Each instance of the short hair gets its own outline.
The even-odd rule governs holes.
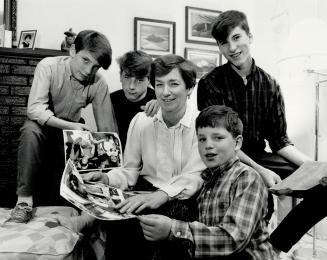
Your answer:
[[[123,72],[127,73],[127,75],[137,77],[135,78],[140,78],[149,77],[151,68],[152,58],[151,56],[146,53],[142,51],[136,50],[138,51],[131,51],[126,53],[117,59],[117,62],[120,68],[120,74],[124,73]]]
[[[32,36],[30,34],[26,34],[24,37],[24,41],[25,40],[28,38],[32,39]]]
[[[218,43],[220,43],[224,42],[227,38],[231,30],[238,26],[242,29],[249,35],[250,31],[246,15],[243,12],[235,10],[230,10],[222,13],[218,16],[212,27],[211,33],[212,35]]]
[[[74,41],[76,53],[77,53],[82,50],[86,50],[90,52],[95,59],[103,69],[108,69],[111,64],[112,58],[112,51],[111,46],[107,37],[100,33],[96,31],[92,30],[84,30],[80,32],[79,32]]]
[[[152,62],[150,77],[150,82],[153,87],[155,87],[155,78],[166,75],[172,71],[173,69],[177,68],[181,75],[181,76],[185,83],[186,89],[190,89],[194,87],[196,83],[196,67],[191,61],[187,60],[180,56],[172,54],[168,54],[157,58]]]
[[[214,128],[219,127],[224,127],[227,131],[231,133],[235,139],[238,135],[242,135],[243,131],[243,125],[238,115],[232,108],[222,105],[212,105],[202,110],[198,116],[196,120],[196,132],[199,128],[210,127]]]

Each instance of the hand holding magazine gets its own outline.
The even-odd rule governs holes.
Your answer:
[[[122,214],[114,207],[129,197],[143,192],[123,191],[117,188],[100,183],[86,182],[82,179],[83,174],[96,171],[107,172],[113,168],[122,166],[122,154],[120,141],[117,133],[92,132],[76,130],[63,130],[66,160],[66,165],[62,176],[60,188],[60,195],[80,209],[93,216],[99,219],[106,220],[116,220],[136,217],[131,214]]]
[[[286,178],[281,182],[271,187],[270,191],[277,195],[286,195],[290,194],[294,191],[302,191],[307,190],[319,184],[319,182],[323,177],[327,177],[327,162],[308,161],[304,163],[292,174]]]

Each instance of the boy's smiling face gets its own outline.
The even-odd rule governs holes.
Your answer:
[[[239,26],[237,26],[231,30],[228,35],[227,38],[224,42],[218,42],[218,46],[220,51],[226,59],[239,69],[243,68],[245,66],[250,66],[252,59],[250,51],[250,47],[253,38],[252,34],[248,33]]]
[[[235,156],[237,151],[241,148],[242,142],[242,136],[240,135],[235,138],[232,135],[226,128],[222,127],[205,127],[201,128],[198,128],[197,132],[198,144],[198,148],[200,156],[203,161],[208,168],[213,168],[222,165]]]

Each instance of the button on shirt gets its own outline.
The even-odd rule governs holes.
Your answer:
[[[146,116],[144,112],[138,113],[133,119],[130,124],[124,156],[124,166],[120,169],[114,169],[108,173],[109,184],[124,189],[135,185],[140,175],[156,187],[164,191],[171,197],[175,197],[179,199],[184,199],[188,198],[201,188],[203,181],[200,174],[206,168],[200,157],[197,146],[197,140],[195,128],[195,119],[198,113],[188,106],[181,121],[174,126],[168,128],[163,120],[161,110],[159,110],[156,116],[152,118]]]
[[[272,247],[267,240],[269,236],[264,218],[267,207],[267,190],[260,176],[253,169],[242,163],[235,157],[224,165],[211,170],[207,168],[202,174],[204,184],[197,199],[199,212],[198,220],[190,223],[176,220],[173,220],[169,239],[185,239],[190,241],[193,245],[190,253],[197,258],[206,258],[223,256],[227,256],[244,251],[250,255],[252,260],[270,260],[274,259],[274,253]]]
[[[39,124],[43,125],[53,116],[69,121],[78,122],[81,116],[81,109],[92,103],[93,111],[97,126],[99,131],[109,131],[116,132],[117,130],[112,108],[109,89],[104,79],[98,73],[92,78],[86,86],[73,78],[70,68],[70,63],[71,57],[65,56],[60,57],[52,57],[46,58],[40,61],[35,70],[33,82],[28,102],[27,116],[32,120],[36,120]]]

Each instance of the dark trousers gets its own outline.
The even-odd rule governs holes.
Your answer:
[[[103,223],[107,232],[106,248],[105,253],[107,259],[113,260],[117,259],[122,260],[126,259],[161,260],[167,259],[172,260],[183,260],[190,259],[188,252],[190,246],[189,241],[183,240],[171,242],[172,241],[153,242],[147,241],[144,237],[142,229],[139,222],[136,218],[131,219],[114,221],[107,221]],[[187,221],[193,221],[198,217],[196,201],[192,199],[187,200],[174,200],[167,203],[158,209],[144,212],[141,214],[148,214],[152,213],[165,215],[172,218]],[[151,184],[141,177],[140,178],[134,190],[153,191],[157,189]]]
[[[291,210],[291,211],[283,220],[272,233],[270,237],[270,243],[275,247],[285,252],[287,252],[291,249],[293,245],[297,243],[306,232],[318,222],[327,216],[327,206],[325,205],[327,196],[327,188],[320,185],[318,185],[300,194],[294,194],[298,197],[303,196],[303,200]]]
[[[34,121],[27,120],[21,129],[20,142],[18,148],[17,166],[18,170],[17,177],[17,190],[16,192],[18,196],[33,196],[34,206],[44,205],[69,205],[60,197],[59,190],[61,177],[65,166],[64,149],[62,130],[47,126],[43,126]]]

